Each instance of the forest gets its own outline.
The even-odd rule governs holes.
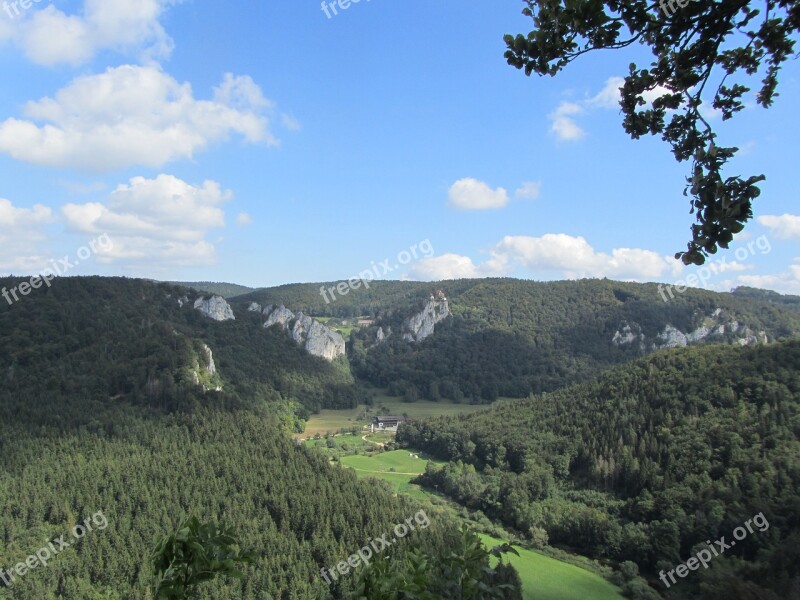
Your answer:
[[[201,599],[263,599],[354,598],[380,580],[395,583],[395,595],[410,572],[433,593],[450,580],[483,583],[496,591],[490,598],[514,600],[520,591],[515,571],[502,564],[490,569],[488,555],[460,533],[447,515],[430,512],[430,527],[405,537],[391,552],[391,570],[382,561],[375,564],[385,578],[368,569],[329,584],[320,576],[320,567],[334,565],[419,509],[378,482],[360,483],[353,471],[331,467],[323,456],[296,443],[286,434],[295,429],[300,400],[310,404],[354,383],[346,369],[305,355],[286,337],[242,321],[219,324],[176,302],[189,290],[142,280],[79,278],[61,280],[46,293],[0,311],[0,404],[3,416],[0,447],[0,569],[8,570],[91,516],[102,512],[108,524],[62,552],[47,566],[6,585],[0,580],[0,599],[16,600],[68,598],[95,600],[154,599],[155,570],[150,557],[157,541],[190,515],[232,529],[239,543],[256,557],[242,579],[218,579],[201,588]],[[214,347],[218,370],[213,376],[203,369],[202,344]],[[448,563],[454,543],[473,549],[466,560]]]
[[[714,569],[699,571],[667,591],[667,598],[792,598],[800,596],[800,573],[798,491],[800,487],[800,342],[791,341],[767,346],[748,348],[715,345],[662,351],[639,361],[614,368],[591,382],[511,402],[461,418],[439,418],[402,425],[396,438],[401,444],[423,450],[449,462],[441,468],[429,468],[418,482],[509,526],[536,544],[548,543],[617,562],[633,561],[652,578],[660,571],[672,569],[709,540],[725,536],[754,515],[763,513],[771,527],[747,538],[714,562]]]

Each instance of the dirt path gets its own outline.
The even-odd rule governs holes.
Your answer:
[[[383,448],[385,445],[384,443],[376,442],[369,440],[368,440],[366,435],[365,434],[362,438],[362,440],[368,443],[371,443]]]
[[[418,472],[414,473],[403,472],[389,471],[373,471],[361,469],[354,467],[343,465],[344,467],[363,472],[378,474],[394,474],[407,475],[418,476],[422,474]]]

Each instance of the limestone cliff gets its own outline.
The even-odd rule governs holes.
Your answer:
[[[653,351],[662,348],[682,347],[706,341],[722,342],[727,341],[737,343],[741,345],[766,344],[770,341],[764,331],[756,331],[734,319],[732,315],[726,314],[722,309],[718,308],[709,315],[696,317],[696,327],[685,332],[667,322],[662,331],[649,338],[643,333],[640,324],[633,322],[623,321],[611,340],[615,346],[635,345],[643,352]]]
[[[265,308],[263,314],[266,318],[263,326],[266,328],[277,325],[284,329],[294,341],[303,347],[309,354],[323,358],[330,361],[345,354],[345,340],[340,334],[301,312],[296,315],[284,306],[277,307],[269,306]]]
[[[217,321],[235,320],[234,314],[230,306],[224,298],[215,295],[209,298],[199,297],[194,303],[194,308],[198,310],[207,317]]]
[[[442,294],[437,298],[431,297],[421,312],[411,317],[405,321],[403,339],[409,341],[420,342],[434,333],[435,329],[435,325],[447,318],[450,315],[448,301]]]

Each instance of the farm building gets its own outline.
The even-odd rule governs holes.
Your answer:
[[[372,426],[373,431],[376,430],[381,430],[396,431],[399,425],[407,420],[406,417],[400,416],[376,416],[373,421]]]

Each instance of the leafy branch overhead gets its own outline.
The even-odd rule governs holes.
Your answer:
[[[653,3],[642,0],[526,0],[523,14],[533,18],[535,29],[527,35],[505,35],[507,63],[526,72],[553,76],[578,57],[593,50],[621,49],[638,43],[649,48],[654,58],[646,69],[631,63],[620,94],[624,130],[635,140],[647,134],[660,136],[669,143],[678,162],[693,161],[684,194],[689,197],[695,221],[687,251],[675,254],[686,264],[703,264],[707,256],[727,246],[752,216],[752,201],[760,195],[759,183],[765,175],[723,177],[723,169],[739,148],[718,146],[715,132],[703,114],[704,102],[720,112],[724,121],[743,109],[752,85],[756,85],[755,102],[768,109],[775,99],[780,68],[793,54],[800,23],[800,3],[795,0],[766,0],[760,3],[743,0],[659,0]]]
[[[152,555],[157,574],[156,595],[157,600],[185,600],[194,596],[201,584],[221,576],[241,578],[243,575],[237,566],[254,563],[254,554],[241,552],[235,538],[230,532],[211,523],[203,524],[195,517],[190,517],[179,525],[176,532],[163,538]]]

